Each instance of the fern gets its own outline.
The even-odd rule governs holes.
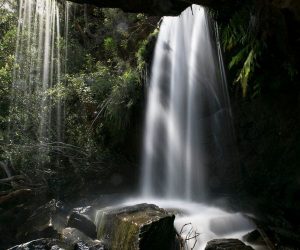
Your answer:
[[[249,48],[250,50],[249,46],[246,46],[246,47],[242,49],[239,51],[238,52],[235,56],[233,56],[229,64],[229,69],[233,68],[235,66],[239,65],[244,59],[248,54],[249,52]]]
[[[248,55],[248,56],[240,72],[238,78],[234,81],[236,82],[240,82],[241,84],[243,95],[244,96],[246,96],[247,91],[248,81],[252,72],[253,72],[254,67],[254,63],[255,53],[253,49],[252,49]]]
[[[234,83],[240,83],[241,85],[243,96],[246,96],[249,83],[251,77],[255,71],[255,69],[259,66],[257,60],[261,54],[262,47],[254,32],[255,27],[251,27],[256,24],[252,19],[251,12],[249,6],[245,6],[234,14],[226,26],[222,27],[222,41],[223,49],[231,54],[231,59],[228,66],[230,70],[237,71],[237,76],[234,81]]]

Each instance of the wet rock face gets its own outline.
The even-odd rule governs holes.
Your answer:
[[[261,235],[258,230],[255,230],[243,236],[243,241],[253,244],[258,245],[265,245],[265,243]]]
[[[82,232],[84,233],[91,238],[96,238],[96,227],[95,225],[87,215],[77,212],[72,212],[69,218],[67,225],[69,227],[77,228],[78,229]]]
[[[239,240],[235,239],[215,239],[217,240],[212,240],[208,242],[206,247],[205,250],[253,250],[253,248],[244,244],[244,243]]]
[[[151,250],[149,249],[163,250],[176,249],[176,232],[173,225],[175,216],[154,205],[144,204],[135,205],[135,206],[112,208],[108,208],[98,211],[96,217],[97,233],[98,239],[103,240],[105,243],[108,249],[117,250]]]

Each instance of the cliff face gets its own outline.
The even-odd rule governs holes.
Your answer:
[[[270,93],[266,96],[258,98],[254,100],[247,100],[239,98],[233,98],[233,110],[237,140],[237,145],[239,152],[241,179],[238,180],[245,191],[243,206],[254,210],[259,211],[259,216],[265,224],[277,233],[280,240],[284,240],[290,243],[294,241],[300,243],[299,237],[292,234],[299,235],[300,229],[300,220],[298,214],[300,207],[300,171],[299,167],[300,163],[300,133],[299,129],[300,123],[300,93],[298,88],[274,93]]]
[[[192,4],[197,4],[208,7],[216,9],[224,7],[223,8],[227,9],[233,6],[238,1],[234,0],[113,0],[115,1],[107,0],[70,0],[77,3],[86,4],[90,4],[95,5],[101,8],[119,8],[126,12],[130,12],[139,13],[139,12],[148,14],[153,15],[163,16],[168,15],[178,15],[185,9]]]
[[[236,0],[113,0],[115,1],[107,0],[70,0],[73,2],[84,4],[91,4],[97,6],[101,8],[120,8],[126,12],[143,13],[160,16],[171,15],[178,15],[186,8],[192,4],[196,4],[204,6],[212,9],[219,10],[223,12],[229,12],[233,10],[238,5],[243,4],[246,0],[242,1]],[[258,4],[264,2],[270,4],[279,9],[287,10],[294,15],[297,20],[300,21],[300,1],[296,0],[256,0]]]
[[[126,12],[140,13],[146,13],[148,14],[161,16],[166,15],[179,15],[183,10],[189,6],[189,3],[181,0],[113,0],[115,1],[107,0],[71,0],[74,2],[82,4],[91,4],[101,8],[119,8]]]

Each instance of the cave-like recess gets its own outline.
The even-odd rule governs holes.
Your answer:
[[[163,16],[168,15],[178,15],[185,9],[189,6],[193,4],[198,4],[207,7],[215,9],[219,9],[221,8],[226,9],[231,8],[240,1],[234,0],[112,0],[114,1],[108,0],[70,0],[73,2],[84,4],[90,4],[95,5],[101,8],[119,8],[126,12],[130,12],[139,13],[139,12],[148,14],[153,15]]]
[[[70,1],[83,4],[91,4],[97,6],[101,8],[119,8],[126,12],[143,13],[154,15],[162,16],[169,15],[179,15],[184,9],[193,4],[196,4],[223,12],[229,12],[244,2],[246,2],[249,0],[112,0],[70,0]],[[259,4],[263,3],[266,5],[270,5],[276,8],[285,9],[291,12],[299,22],[300,20],[300,1],[296,0],[253,0],[254,4]]]

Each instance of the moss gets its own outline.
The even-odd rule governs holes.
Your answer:
[[[116,250],[121,249],[125,250],[152,249],[170,249],[170,244],[174,243],[175,236],[175,232],[173,224],[175,217],[163,210],[153,205],[142,204],[131,207],[119,208],[108,208],[97,212],[96,221],[98,234],[98,238],[107,242],[109,249]]]
[[[105,229],[104,231],[106,222],[105,219],[105,215],[104,211],[101,210],[97,212],[95,220],[96,227],[97,233],[97,237],[98,239],[105,238]]]
[[[148,38],[141,42],[141,44],[137,53],[136,54],[137,59],[138,69],[140,72],[143,72],[143,70],[147,69],[147,65],[151,66],[155,46],[159,31],[160,30],[156,29],[148,36]]]
[[[138,238],[139,226],[137,223],[133,223],[131,219],[124,217],[126,218],[117,218],[119,219],[114,222],[118,225],[114,225],[116,226],[116,231],[115,231],[112,243],[112,250],[124,249],[125,250],[138,249]]]

